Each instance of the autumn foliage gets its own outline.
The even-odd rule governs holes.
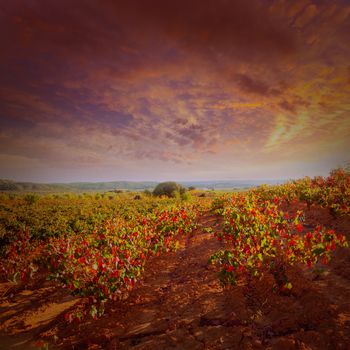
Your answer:
[[[217,213],[221,214],[224,218],[222,230],[216,234],[217,238],[225,243],[226,248],[213,255],[210,259],[210,263],[216,263],[221,266],[220,279],[223,284],[235,284],[239,275],[252,276],[258,276],[266,272],[273,273],[277,287],[281,290],[291,289],[292,285],[286,274],[286,267],[300,262],[310,267],[319,262],[326,263],[331,259],[332,253],[337,247],[348,247],[345,237],[332,230],[319,226],[309,231],[303,227],[304,215],[300,210],[293,218],[278,208],[283,199],[276,196],[270,200],[267,200],[254,191],[246,193],[233,195],[227,198],[218,199],[214,204]]]
[[[82,298],[83,307],[65,316],[67,321],[80,320],[88,315],[96,318],[103,314],[109,302],[126,298],[130,291],[141,278],[147,262],[151,257],[167,254],[177,248],[179,239],[193,232],[198,225],[198,217],[211,206],[213,212],[221,218],[222,225],[220,230],[210,230],[223,244],[223,249],[210,256],[210,263],[219,266],[222,285],[236,284],[239,279],[248,281],[265,274],[271,274],[274,279],[274,289],[286,293],[294,287],[288,276],[288,268],[296,264],[311,267],[317,264],[327,264],[337,248],[349,246],[344,235],[319,225],[305,226],[305,219],[309,210],[297,211],[293,216],[281,208],[288,208],[293,203],[306,203],[306,207],[317,206],[329,209],[332,215],[348,215],[350,200],[350,173],[343,169],[336,169],[327,177],[306,178],[277,186],[262,186],[247,192],[226,194],[222,196],[199,198],[184,201],[179,199],[161,198],[148,196],[137,201],[120,196],[100,195],[79,197],[75,196],[60,198],[36,197],[35,201],[20,197],[14,200],[9,197],[3,201],[0,211],[0,235],[1,241],[0,278],[25,285],[40,275],[51,280],[58,287],[63,288],[73,295]]]

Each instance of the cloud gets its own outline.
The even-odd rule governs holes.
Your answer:
[[[295,139],[296,135],[304,134],[304,137],[309,135],[305,135],[308,131],[309,116],[306,114],[300,114],[296,119],[292,120],[284,115],[279,115],[276,117],[275,126],[266,144],[266,149],[272,149],[278,147],[278,148],[283,144]]]
[[[318,9],[316,5],[314,4],[309,4],[296,19],[294,23],[295,26],[299,28],[302,28],[309,24],[314,18],[317,14],[318,13]]]
[[[336,159],[343,159],[349,147],[349,65],[350,49],[348,41],[350,7],[343,1],[316,2],[303,0],[262,2],[258,1],[172,1],[151,0],[146,2],[105,0],[98,3],[89,1],[57,2],[38,1],[33,3],[14,0],[3,5],[0,14],[0,76],[0,114],[2,129],[0,133],[0,155],[11,158],[14,175],[20,169],[14,166],[15,160],[26,159],[25,163],[59,165],[64,175],[77,168],[90,169],[93,178],[113,169],[123,168],[123,175],[137,171],[137,164],[150,174],[156,174],[155,169],[174,167],[179,174],[210,174],[209,169],[215,167],[222,176],[228,176],[239,168],[246,169],[246,174],[256,166],[268,167],[278,163],[284,156],[304,164],[316,157],[322,162],[322,151],[328,160],[330,149]]]
[[[236,74],[233,79],[237,84],[242,91],[245,92],[261,95],[280,95],[281,91],[277,88],[271,87],[267,84],[262,81],[260,81],[244,74]]]

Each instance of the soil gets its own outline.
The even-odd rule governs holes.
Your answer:
[[[259,280],[246,281],[241,279],[236,287],[223,288],[219,283],[217,267],[208,264],[209,256],[224,246],[205,228],[210,228],[214,231],[220,229],[220,218],[208,213],[199,219],[200,226],[188,239],[182,239],[180,249],[166,256],[154,257],[147,264],[143,279],[138,282],[127,300],[110,303],[105,315],[96,321],[89,319],[81,323],[68,324],[62,315],[79,306],[79,299],[71,297],[65,290],[59,290],[50,282],[40,279],[25,289],[6,283],[0,284],[0,349],[54,349],[109,349],[258,349],[350,349],[350,258],[349,249],[338,249],[329,266],[316,266],[316,272],[303,266],[295,266],[288,269],[288,275],[293,285],[290,295],[282,295],[272,291],[273,280],[269,273]],[[320,223],[347,236],[350,242],[350,216],[333,218],[326,209],[313,207],[309,208],[299,203],[282,209],[292,214],[301,208],[306,214],[305,231]]]

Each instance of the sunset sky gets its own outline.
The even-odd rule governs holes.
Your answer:
[[[127,180],[208,180],[293,178],[308,175],[327,174],[330,169],[350,162],[350,1],[311,1],[163,0],[93,1],[51,0],[33,1],[3,0],[0,5],[0,178],[28,181],[48,182]]]

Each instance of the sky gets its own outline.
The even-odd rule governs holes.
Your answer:
[[[295,1],[165,0],[129,1],[109,0],[40,0],[3,0],[0,6],[0,177],[20,181],[53,182],[126,180],[130,181],[268,179],[289,179],[303,176],[325,175],[332,169],[350,162],[350,1]]]

